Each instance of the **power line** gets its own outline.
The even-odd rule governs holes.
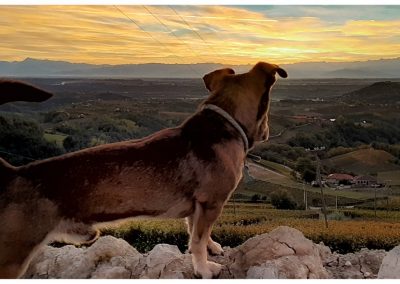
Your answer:
[[[215,20],[222,20],[226,21],[227,20],[243,22],[251,22],[249,23],[258,22],[262,23],[265,22],[276,22],[276,20],[262,19],[243,18],[231,17],[211,16],[207,16],[189,15],[184,16],[187,18],[203,19],[210,20],[210,19]],[[150,15],[150,14],[142,12],[131,13],[133,14],[138,15]],[[160,16],[173,17],[175,16],[173,15],[167,14],[163,14]]]
[[[204,60],[201,55],[194,50],[190,45],[180,38],[178,37],[180,36],[176,35],[174,31],[169,28],[166,24],[161,21],[157,15],[149,10],[146,6],[142,5],[143,8],[155,18],[158,22],[174,36],[177,40],[181,42],[197,57]]]
[[[175,54],[161,42],[150,33],[144,29],[133,19],[119,8],[118,6],[114,5],[113,5],[117,10],[129,20],[137,26],[141,31],[145,33],[151,38],[159,44],[163,46],[167,51],[173,54]]]
[[[223,60],[223,58],[219,56],[218,52],[214,49],[213,45],[207,42],[202,35],[195,30],[176,10],[171,6],[168,7],[180,18],[193,33],[197,35],[198,38],[203,41],[206,45],[210,47],[214,53],[218,58]]]
[[[168,48],[166,45],[156,38],[150,33],[144,29],[133,19],[119,8],[118,6],[114,5],[112,6],[117,10],[129,20],[137,26],[142,32],[146,33],[146,34],[160,45],[171,54],[179,59],[180,59],[179,56],[177,56],[175,52]],[[203,76],[196,71],[191,65],[192,64],[188,64],[186,65],[184,62],[184,66],[189,66],[188,67],[188,69],[189,69],[199,76]]]

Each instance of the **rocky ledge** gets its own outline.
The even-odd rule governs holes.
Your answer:
[[[233,248],[225,247],[223,256],[211,256],[210,259],[224,265],[218,278],[251,278],[255,279],[266,278],[278,279],[297,278],[390,278],[400,278],[400,245],[391,251],[361,249],[359,252],[342,255],[333,252],[325,245],[314,243],[297,230],[289,227],[282,226],[277,228],[269,233],[256,236],[248,240],[238,247]],[[148,254],[141,254],[124,240],[108,236],[100,237],[92,246],[85,248],[78,248],[72,245],[56,248],[48,246],[42,249],[32,261],[24,276],[26,278],[171,278],[175,279],[184,278],[194,278],[190,254],[180,252],[177,246],[165,244],[156,245]]]

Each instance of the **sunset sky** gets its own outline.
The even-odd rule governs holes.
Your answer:
[[[26,58],[46,59],[97,64],[160,63],[196,63],[213,62],[227,64],[247,64],[260,60],[267,60],[282,64],[316,61],[362,61],[375,59],[400,57],[400,6],[145,6],[118,6],[119,10],[113,6],[0,6],[0,61],[20,61]]]

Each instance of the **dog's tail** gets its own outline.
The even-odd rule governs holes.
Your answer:
[[[18,101],[35,102],[41,102],[46,100],[53,96],[48,92],[28,84],[22,82],[9,80],[0,80],[0,105],[10,102]],[[0,191],[5,188],[8,183],[17,176],[17,168],[7,163],[4,159],[0,158]]]
[[[11,165],[7,162],[4,159],[0,158],[0,192],[2,191],[9,182],[17,176],[17,168]]]
[[[0,80],[0,105],[4,104],[8,102],[18,101],[35,102],[41,102],[46,100],[53,96],[48,92],[28,84],[22,82],[9,80]]]

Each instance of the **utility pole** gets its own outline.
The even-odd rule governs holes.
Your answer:
[[[305,209],[306,211],[308,207],[307,194],[307,193],[304,182],[303,180],[303,199],[305,207]]]
[[[324,217],[325,224],[326,228],[328,228],[327,213],[325,200],[324,193],[322,185],[321,177],[321,173],[320,159],[317,152],[316,154],[315,154],[315,155],[317,163],[316,179],[321,191],[322,205],[322,210]]]
[[[337,192],[335,192],[336,196],[335,194],[335,206],[337,212],[338,210],[338,196]]]
[[[374,191],[374,214],[376,220],[377,217],[377,196],[376,192],[377,190],[375,186]]]
[[[322,147],[316,147],[313,149],[306,149],[306,152],[311,152],[315,154],[315,156],[317,164],[316,173],[316,177],[317,183],[320,188],[321,193],[322,205],[322,212],[324,216],[325,224],[326,228],[328,228],[327,213],[325,200],[323,188],[321,178],[321,170],[320,159],[318,155],[318,152],[324,151],[326,148],[325,146],[320,146]]]
[[[389,213],[389,194],[390,186],[389,182],[391,182],[391,180],[385,180],[385,189],[387,192],[386,212],[386,216],[388,219]]]

